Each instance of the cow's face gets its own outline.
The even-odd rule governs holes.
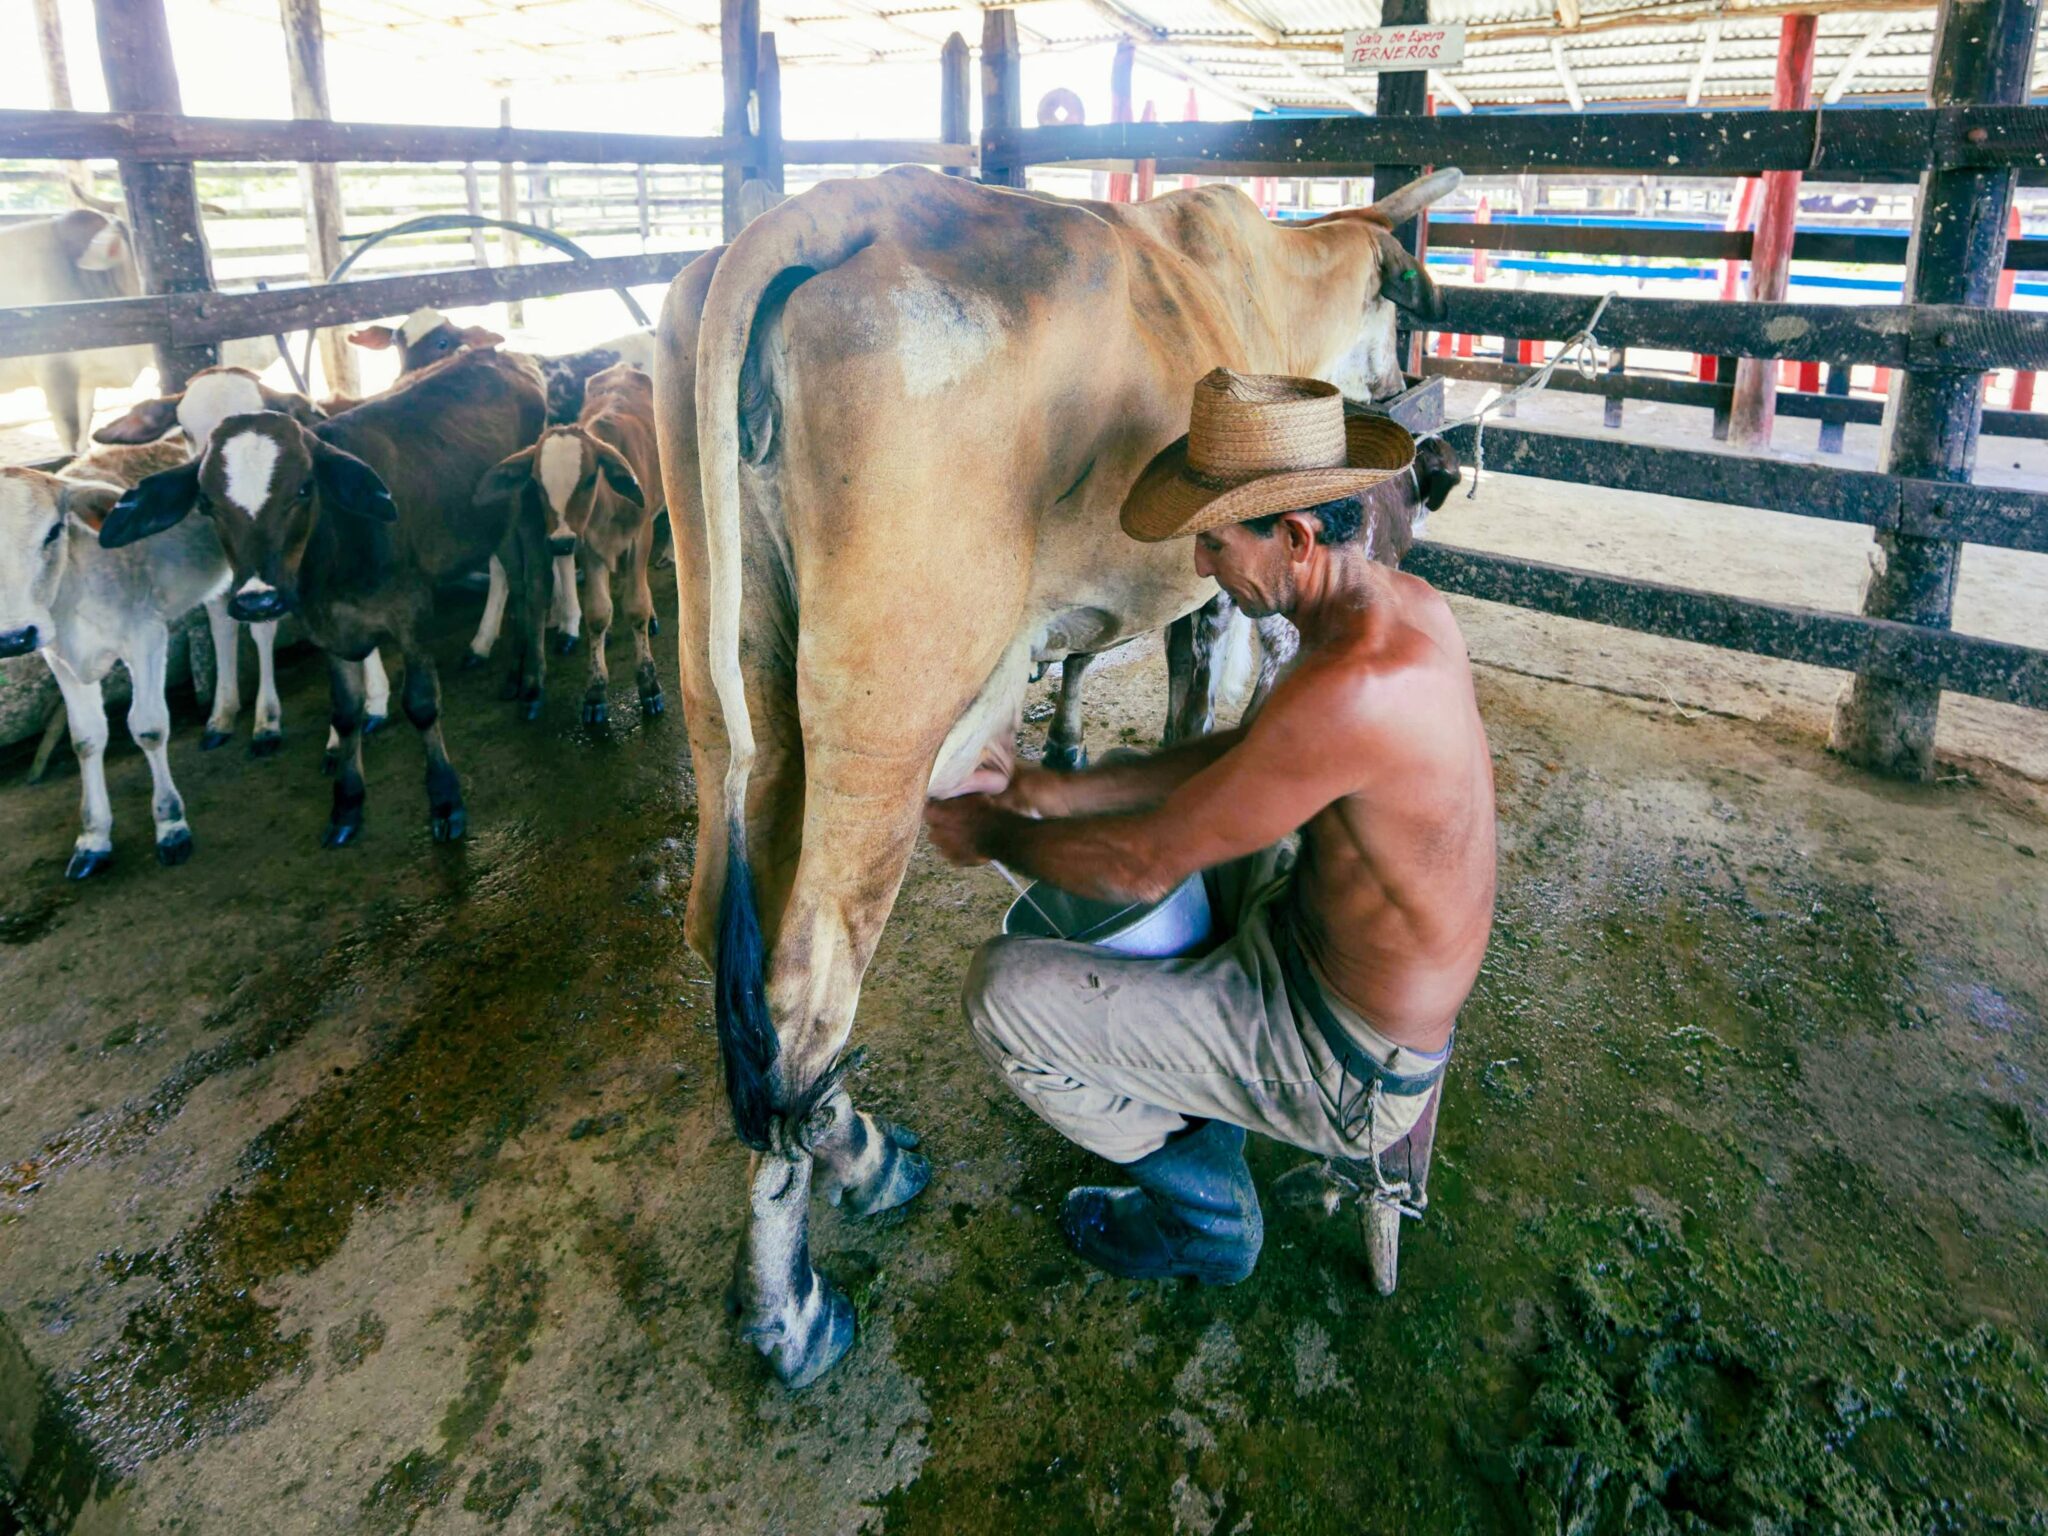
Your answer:
[[[319,439],[288,415],[263,412],[228,417],[218,425],[204,455],[190,464],[146,478],[116,504],[101,533],[101,543],[114,548],[171,527],[198,507],[210,518],[233,570],[228,613],[244,623],[278,619],[298,607],[301,565],[310,539],[324,517],[351,517],[389,524],[397,513],[386,485],[367,464]]]
[[[68,565],[70,538],[78,533],[89,538],[122,492],[115,486],[67,482],[31,469],[0,469],[0,659],[27,654],[55,642],[54,605]]]
[[[558,556],[572,554],[589,523],[601,478],[612,491],[637,506],[644,506],[644,494],[630,466],[616,450],[576,426],[550,428],[535,446],[507,458],[485,476],[475,495],[479,504],[516,497],[530,484],[536,488],[550,552]]]
[[[399,347],[401,376],[408,375],[467,349],[482,349],[500,344],[505,338],[481,326],[457,327],[435,308],[418,309],[397,327],[381,325],[368,326],[348,336],[352,344],[376,351]]]
[[[58,244],[79,275],[80,290],[87,297],[133,296],[140,292],[139,274],[125,224],[96,211],[79,209],[61,216],[54,222]]]
[[[304,395],[270,388],[253,371],[232,365],[221,365],[194,372],[183,392],[138,403],[122,416],[93,432],[94,441],[105,444],[143,444],[158,441],[176,428],[195,455],[203,452],[218,424],[229,416],[274,410],[309,425],[325,419],[325,413]]]

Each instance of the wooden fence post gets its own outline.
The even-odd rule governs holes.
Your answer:
[[[1840,416],[1823,416],[1818,435],[1818,445],[1821,452],[1835,454],[1843,453],[1846,419]],[[1850,391],[1850,369],[1848,365],[1838,363],[1827,365],[1825,393],[1829,398],[1847,399]]]
[[[785,191],[785,174],[779,63],[774,32],[761,32],[759,36],[756,81],[758,132],[757,158],[753,176],[768,185],[779,198]]]
[[[1110,122],[1117,124],[1130,124],[1133,119],[1133,94],[1132,75],[1135,58],[1135,46],[1131,37],[1125,36],[1118,41],[1113,56],[1111,76],[1111,105]],[[1109,174],[1106,200],[1113,203],[1129,203],[1132,199],[1133,176],[1131,172],[1120,171]]]
[[[294,116],[301,120],[332,120],[324,56],[324,38],[320,0],[280,0]],[[310,279],[323,283],[342,259],[344,211],[337,165],[306,163],[300,167]],[[361,393],[355,350],[340,329],[326,329],[317,333],[323,373],[329,392],[350,395]]]
[[[73,110],[74,103],[68,71],[58,0],[35,0],[34,9],[51,110]],[[73,200],[81,206],[90,206],[85,200],[92,195],[90,169],[84,161],[62,161],[60,166]]]
[[[983,138],[981,179],[985,184],[1016,188],[1025,187],[1025,169],[992,163],[987,134],[1001,130],[1016,131],[1022,128],[1021,67],[1017,22],[1013,10],[992,8],[983,14],[982,59]]]
[[[1749,300],[1781,302],[1786,296],[1802,174],[1795,171],[1766,172],[1750,265]],[[1729,440],[1738,447],[1759,448],[1769,445],[1775,417],[1778,369],[1775,360],[1742,358],[1736,365]],[[1817,18],[1809,14],[1783,16],[1772,107],[1778,110],[1803,110],[1810,104]]]
[[[2005,258],[2007,218],[2016,173],[2006,170],[1938,170],[1923,175],[1917,219],[1908,254],[1903,299],[1906,304],[1990,305]],[[1938,107],[1969,103],[2016,106],[2026,100],[2041,0],[1943,0],[1938,15],[1929,104]],[[1886,411],[1883,468],[1888,474],[1962,483],[1972,478],[1982,411],[1979,374],[1940,369],[1938,350],[1898,379]],[[1834,715],[1829,745],[1850,760],[1878,772],[1923,779],[1932,772],[1940,689],[1860,673],[1851,679]],[[1960,544],[1880,530],[1875,537],[1878,555],[1863,595],[1863,614],[1947,630],[1960,557]]]
[[[728,137],[751,141],[754,131],[750,118],[750,103],[758,112],[759,0],[720,0],[721,46],[724,105],[722,132]],[[752,143],[747,143],[722,166],[722,238],[729,243],[744,226],[739,193],[755,158]]]
[[[1428,71],[1418,69],[1398,72],[1381,72],[1377,78],[1377,110],[1379,117],[1428,115]],[[1427,0],[1383,0],[1381,25],[1385,27],[1429,23]],[[1374,167],[1373,194],[1375,201],[1423,174],[1421,165],[1385,165]],[[1397,321],[1398,355],[1403,373],[1415,374],[1420,366],[1420,335],[1410,329],[1403,314]],[[1398,226],[1394,232],[1397,242],[1420,262],[1426,255],[1426,213]]]
[[[956,31],[949,36],[942,50],[942,89],[940,109],[941,141],[946,144],[967,145],[972,144],[970,61],[970,50],[962,35]],[[968,173],[965,166],[950,166],[944,169],[945,175],[961,177]]]
[[[121,162],[121,177],[144,290],[151,294],[210,292],[214,286],[202,226],[193,164],[188,162]],[[163,0],[94,0],[101,61],[112,111],[183,114]],[[160,392],[180,391],[190,373],[217,362],[217,349],[211,344],[157,347]]]
[[[511,161],[500,162],[498,178],[498,219],[506,221],[519,221],[520,212],[515,163]],[[520,236],[510,230],[501,230],[500,235],[501,260],[507,265],[518,265],[521,260]],[[525,321],[523,301],[513,301],[507,305],[508,326],[514,329],[523,328]],[[500,99],[500,127],[509,129],[512,125],[512,104],[508,95]]]

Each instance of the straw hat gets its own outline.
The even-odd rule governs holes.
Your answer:
[[[1248,375],[1218,367],[1194,385],[1190,432],[1154,456],[1125,499],[1120,520],[1125,533],[1142,542],[1157,542],[1354,495],[1409,472],[1414,459],[1414,440],[1404,428],[1383,416],[1346,416],[1340,390],[1325,381],[1274,375]]]

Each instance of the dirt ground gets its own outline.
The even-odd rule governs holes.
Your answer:
[[[369,826],[355,849],[321,850],[323,669],[303,654],[285,666],[285,754],[199,753],[189,705],[171,751],[198,845],[180,869],[150,860],[145,763],[121,737],[110,762],[118,863],[85,886],[60,879],[75,827],[76,773],[0,789],[0,1471],[14,1522],[53,1532],[587,1532],[2040,1530],[2048,1501],[2048,877],[2048,792],[2018,772],[1964,760],[1931,787],[1888,785],[1839,766],[1789,705],[1726,711],[1681,678],[1677,705],[1525,675],[1567,642],[1509,655],[1498,624],[1467,604],[1505,824],[1499,929],[1451,1068],[1428,1218],[1407,1228],[1399,1294],[1372,1296],[1355,1223],[1275,1207],[1255,1278],[1220,1291],[1107,1281],[1064,1254],[1051,1218],[1064,1189],[1098,1171],[1009,1098],[965,1040],[955,1001],[968,954],[1001,920],[1007,887],[918,855],[863,996],[858,1096],[924,1133],[936,1177],[913,1206],[866,1223],[817,1207],[814,1251],[859,1305],[861,1341],[832,1377],[797,1398],[769,1382],[720,1306],[741,1219],[743,1165],[719,1088],[706,973],[679,942],[694,819],[681,719],[639,720],[623,672],[607,735],[575,725],[582,659],[557,663],[543,720],[516,722],[490,674],[447,672],[449,742],[468,784],[472,837],[454,848],[427,839],[418,744],[401,724],[371,739]],[[1153,738],[1165,692],[1157,652],[1098,674],[1088,724],[1094,748]],[[1262,1143],[1252,1161],[1265,1187],[1299,1158]],[[475,607],[454,601],[442,641],[452,663]]]

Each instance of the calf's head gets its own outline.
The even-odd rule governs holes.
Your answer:
[[[142,402],[119,418],[93,432],[96,443],[129,445],[156,442],[174,430],[180,431],[194,455],[204,451],[217,425],[229,416],[267,411],[282,413],[309,425],[325,419],[326,413],[303,394],[270,388],[251,370],[229,364],[201,369],[190,376],[183,392]]]
[[[0,658],[18,657],[55,642],[54,606],[68,564],[70,536],[77,533],[89,538],[122,492],[116,486],[69,482],[30,469],[0,469]]]
[[[413,312],[397,327],[374,324],[349,335],[349,343],[372,350],[387,350],[396,345],[400,350],[400,375],[409,374],[468,348],[481,349],[498,345],[505,338],[481,326],[458,327],[435,308],[422,308]]]
[[[537,493],[551,554],[572,554],[589,523],[600,477],[613,492],[636,506],[644,506],[644,494],[629,464],[616,450],[577,426],[551,427],[534,446],[506,458],[487,473],[477,487],[475,499],[481,505],[518,498],[530,484]]]
[[[279,619],[298,605],[302,562],[315,531],[326,517],[392,523],[398,515],[387,486],[367,463],[329,444],[286,414],[260,412],[232,416],[219,423],[203,455],[189,464],[148,477],[117,501],[100,532],[101,544],[116,548],[172,527],[197,508],[210,518],[234,572],[228,612],[243,623]]]

